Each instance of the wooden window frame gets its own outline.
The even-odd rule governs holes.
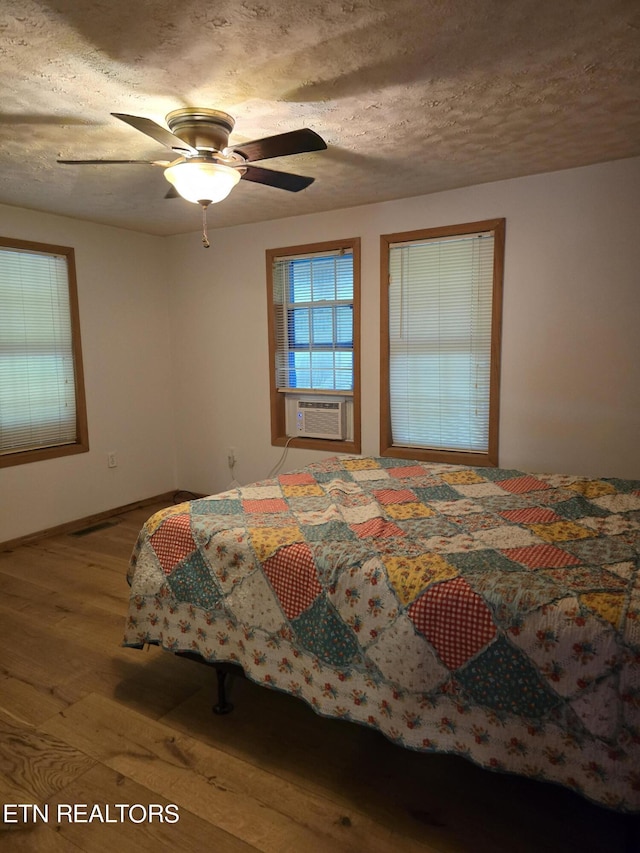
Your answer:
[[[266,254],[270,395],[271,425],[271,445],[304,449],[357,454],[361,453],[361,394],[360,371],[360,283],[361,276],[360,238],[356,237],[266,250]],[[285,256],[306,255],[334,251],[347,248],[353,255],[353,391],[347,394],[353,398],[353,440],[332,440],[316,438],[286,436],[286,395],[279,390],[276,383],[276,328],[274,307],[273,266],[276,259]],[[323,392],[337,397],[348,393],[338,390]],[[320,395],[321,391],[300,391],[305,394]]]
[[[69,300],[72,336],[72,346],[74,365],[74,382],[76,413],[76,440],[71,443],[39,448],[0,453],[0,468],[24,464],[82,453],[89,451],[88,426],[86,407],[78,298],[74,248],[37,242],[0,237],[0,248],[6,248],[65,256],[67,263]]]
[[[500,359],[501,353],[505,234],[506,220],[501,218],[463,224],[382,235],[380,239],[380,265],[381,297],[380,310],[381,322],[380,413],[380,456],[484,467],[497,467],[499,458]],[[487,452],[458,451],[393,445],[391,421],[390,388],[389,295],[389,272],[390,246],[395,243],[450,237],[487,231],[494,232],[494,249],[489,410],[489,431]]]

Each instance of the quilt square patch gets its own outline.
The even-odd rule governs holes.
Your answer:
[[[248,528],[252,548],[255,552],[258,559],[262,562],[266,560],[279,548],[283,546],[303,541],[304,537],[299,527],[295,526],[290,526],[286,527],[278,527]]]
[[[478,531],[474,534],[474,538],[483,543],[485,547],[503,550],[509,548],[526,547],[540,541],[530,530],[516,526],[497,526],[486,530],[482,530]]]
[[[429,692],[445,682],[449,676],[448,670],[440,663],[424,636],[417,633],[411,621],[405,616],[400,616],[390,628],[384,632],[377,643],[369,648],[368,657],[373,660],[385,678],[392,683],[401,684],[404,688],[417,692]]]
[[[200,552],[208,563],[210,570],[223,590],[227,593],[244,578],[257,568],[257,563],[247,545],[247,533],[242,527],[222,531],[211,536],[205,545],[200,544]]]
[[[406,503],[390,504],[385,507],[385,512],[392,518],[396,520],[402,520],[424,518],[428,518],[436,515],[435,510],[421,503],[415,502],[408,502]]]
[[[583,562],[601,566],[633,559],[637,557],[636,550],[629,545],[622,536],[614,536],[606,538],[597,538],[566,543],[565,548],[575,555]]]
[[[469,468],[464,468],[456,471],[445,472],[440,475],[442,480],[450,484],[469,484],[486,483],[486,478],[480,476],[476,470]]]
[[[450,486],[446,484],[426,486],[420,486],[414,489],[417,496],[420,501],[426,503],[430,503],[435,501],[450,502],[455,501],[460,498],[456,491]]]
[[[181,563],[169,576],[167,581],[173,593],[177,600],[194,604],[206,610],[214,609],[222,597],[222,593],[215,585],[211,573],[202,556],[199,552],[194,552],[191,556]]]
[[[541,524],[535,524],[529,525],[532,531],[543,540],[551,542],[564,541],[595,537],[594,531],[570,521],[563,521]]]
[[[582,519],[586,517],[598,517],[605,518],[610,516],[610,512],[597,506],[597,504],[587,500],[579,494],[576,497],[556,503],[553,507],[560,517],[568,519]]]
[[[342,522],[343,519],[337,507],[332,504],[326,505],[326,501],[318,503],[318,509],[307,508],[308,504],[304,503],[302,508],[298,509],[298,503],[296,502],[294,513],[300,525],[317,525],[326,524],[330,522]]]
[[[423,466],[414,465],[412,466],[406,466],[387,469],[390,476],[398,479],[402,479],[416,477],[423,477],[428,475]]]
[[[218,499],[214,498],[206,498],[194,501],[191,507],[192,514],[197,515],[240,515],[242,512],[242,505],[240,500],[227,498]]]
[[[332,521],[307,525],[302,524],[303,533],[307,542],[327,541],[327,542],[355,540],[356,537],[349,525],[342,521],[331,520]]]
[[[536,544],[528,547],[504,549],[503,553],[509,558],[531,569],[535,569],[547,567],[551,568],[577,565],[581,562],[572,554],[552,544]]]
[[[436,650],[443,663],[451,670],[456,670],[494,639],[496,632],[496,628],[488,608],[479,595],[473,591],[467,582],[461,576],[430,587],[409,607],[407,613],[419,631],[426,637]]]
[[[567,484],[567,488],[582,495],[586,498],[589,499],[605,495],[614,494],[616,490],[613,485],[605,481],[597,480],[580,480]]]
[[[362,564],[354,565],[340,573],[336,580],[329,585],[328,590],[329,599],[344,621],[351,627],[358,639],[359,644],[364,647],[377,640],[380,633],[385,631],[398,615],[398,601],[385,580],[385,569],[380,559],[372,558]]]
[[[405,535],[402,529],[395,524],[380,517],[375,517],[363,523],[350,525],[358,538],[366,538],[370,537],[385,538],[401,536]]]
[[[292,622],[292,627],[301,645],[317,656],[321,660],[335,667],[344,668],[349,666],[353,661],[359,657],[359,646],[351,629],[341,620],[327,600],[322,596],[315,601],[313,605]]]
[[[311,485],[316,483],[314,476],[305,472],[294,472],[290,473],[280,474],[277,479],[282,486],[303,485]]]
[[[191,523],[189,514],[182,513],[177,515],[172,515],[164,519],[162,523],[150,537],[150,543],[165,574],[169,574],[174,567],[197,547],[191,531]]]
[[[286,501],[281,498],[266,498],[262,499],[246,499],[242,501],[243,511],[247,513],[276,513],[285,512],[289,509]]]
[[[627,587],[625,580],[613,572],[605,572],[600,569],[593,569],[587,566],[580,566],[576,567],[561,567],[543,570],[544,574],[563,586],[567,594],[581,592],[580,600],[584,601],[587,595],[603,592],[608,593],[617,589],[624,591]]]
[[[486,497],[503,495],[504,493],[497,485],[491,482],[482,481],[484,482],[467,484],[463,483],[455,485],[456,491],[461,495],[471,498],[477,498],[481,499]]]
[[[343,520],[350,524],[362,524],[372,519],[381,517],[381,510],[378,503],[369,499],[363,503],[359,500],[353,505],[340,504],[339,511]]]
[[[275,554],[263,563],[263,569],[271,584],[287,618],[294,619],[307,609],[322,592],[322,588],[318,580],[312,554],[308,546],[303,543],[297,543],[279,549]]]
[[[387,488],[388,489],[374,490],[373,495],[381,505],[396,504],[416,501],[416,494],[411,490],[404,488],[395,489]]]
[[[425,542],[433,538],[442,539],[455,536],[460,533],[460,528],[440,516],[436,515],[428,518],[408,519],[402,521],[400,525],[403,531],[411,538],[417,537],[422,550],[432,550]]]
[[[502,523],[497,516],[491,513],[481,512],[471,512],[464,515],[449,515],[448,520],[453,523],[458,525],[470,533],[482,530],[488,530],[498,526]]]
[[[188,504],[182,503],[183,504],[168,507],[157,512],[148,519],[144,526],[144,528],[148,535],[152,535],[162,523],[163,521],[171,516],[184,514],[188,509]]]
[[[390,582],[401,603],[405,605],[414,599],[430,585],[438,581],[447,580],[457,576],[459,571],[438,554],[424,554],[417,557],[401,556],[385,556],[382,561],[385,566]]]
[[[381,467],[378,461],[372,458],[351,458],[342,460],[342,464],[345,469],[349,471],[356,471],[368,469],[377,469]]]
[[[457,673],[457,677],[468,693],[476,702],[489,707],[498,712],[521,715],[529,719],[544,718],[559,702],[558,697],[553,694],[539,676],[533,666],[519,650],[512,648],[502,637],[498,640],[465,668]]]
[[[231,592],[227,599],[228,604],[234,615],[240,622],[262,630],[270,634],[275,633],[283,628],[285,621],[280,605],[273,591],[264,575],[260,572],[256,572],[244,581],[242,586]]]
[[[584,691],[596,680],[611,672],[618,665],[616,635],[611,625],[590,614],[586,614],[575,596],[560,598],[556,595],[556,600],[539,611],[526,615],[518,633],[511,635],[512,642],[521,648],[535,663],[555,692],[563,696],[571,696]]]
[[[505,491],[518,494],[534,491],[544,490],[549,488],[548,483],[530,475],[521,476],[497,481],[497,485]]]
[[[319,484],[314,482],[313,484],[301,484],[283,485],[282,489],[284,496],[293,498],[298,497],[321,496],[325,494],[322,488]]]
[[[614,495],[607,495],[595,498],[593,502],[603,509],[616,513],[625,513],[640,510],[640,493],[623,493]]]
[[[519,621],[523,615],[544,606],[548,601],[559,598],[565,594],[564,586],[541,572],[520,571],[500,572],[494,571],[466,573],[465,577],[474,590],[478,593],[491,608],[492,613],[501,625],[508,626],[516,633],[519,629]]]
[[[240,488],[240,495],[242,499],[255,499],[278,498],[282,498],[282,491],[279,485],[269,485],[265,486],[244,486]]]
[[[563,519],[554,510],[546,507],[541,507],[533,506],[520,509],[504,510],[498,514],[505,519],[514,523],[536,523],[557,521]]]
[[[385,481],[389,479],[389,477],[386,471],[380,468],[373,469],[352,470],[352,475],[355,481],[359,482],[378,481]]]

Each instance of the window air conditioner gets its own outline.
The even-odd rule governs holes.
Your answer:
[[[343,440],[345,432],[344,402],[304,401],[299,399],[296,404],[296,434],[301,437],[307,437]]]

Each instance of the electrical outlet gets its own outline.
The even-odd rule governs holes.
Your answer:
[[[118,462],[117,461],[117,455],[115,451],[112,451],[107,453],[107,464],[109,468],[113,468],[117,467]]]

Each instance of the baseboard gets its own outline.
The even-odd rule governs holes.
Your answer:
[[[88,516],[0,543],[0,551],[10,551],[22,545],[29,544],[48,537],[70,533],[135,509],[141,508],[158,503],[164,503],[168,506],[173,504],[175,495],[185,494],[184,492],[174,490],[167,492]]]

